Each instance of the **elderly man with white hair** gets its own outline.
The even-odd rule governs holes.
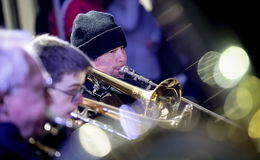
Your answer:
[[[0,159],[42,159],[36,153],[33,147],[28,144],[28,137],[37,137],[41,136],[44,123],[46,120],[46,111],[51,101],[46,91],[46,82],[51,82],[46,80],[39,62],[26,47],[30,40],[30,36],[27,32],[21,31],[0,30],[0,38],[1,42],[0,47]]]

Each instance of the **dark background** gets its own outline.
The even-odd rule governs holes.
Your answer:
[[[254,66],[256,76],[259,76],[259,66],[257,57],[259,52],[259,10],[259,6],[256,1],[224,0],[192,0],[195,5],[200,9],[207,19],[207,20],[211,25],[215,26],[215,30],[216,30],[222,27],[230,27],[237,35],[242,43],[250,58]]]

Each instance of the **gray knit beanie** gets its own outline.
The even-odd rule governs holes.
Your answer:
[[[112,15],[107,13],[95,11],[90,11],[84,14],[78,14],[75,19],[73,23],[71,38],[71,42],[73,45],[77,47],[90,57],[90,58],[95,59],[101,55],[111,50],[120,46],[126,47],[127,43],[123,32],[121,28],[121,27],[116,24],[115,25],[114,19]]]

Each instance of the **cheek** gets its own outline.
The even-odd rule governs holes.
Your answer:
[[[40,97],[42,98],[35,98],[34,101],[28,101],[28,106],[27,104],[28,108],[27,111],[29,115],[27,116],[31,116],[33,120],[37,121],[38,120],[42,120],[45,116],[46,111],[48,106],[47,107],[47,103],[44,99],[44,97]]]
[[[97,64],[100,65],[109,66],[115,63],[117,58],[116,57],[114,54],[109,54],[106,56],[101,57],[103,58],[97,59]]]
[[[44,107],[38,105],[37,107],[35,106],[30,107],[34,109],[31,109],[31,111],[30,115],[27,116],[31,116],[32,120],[33,121],[37,122],[44,119],[45,117],[45,112],[46,114],[45,110],[46,111]]]
[[[34,131],[34,129],[33,128],[37,126],[42,127],[40,122],[42,122],[45,118],[45,112],[47,108],[46,104],[45,97],[40,95],[40,94],[29,91],[19,91],[14,93],[15,94],[10,97],[11,98],[9,102],[10,109],[8,114],[9,114],[10,121],[11,121],[17,125],[22,130],[26,128],[27,131]]]
[[[26,92],[19,92],[19,94],[14,95],[12,99],[11,98],[8,105],[10,106],[10,111],[9,113],[12,118],[18,120],[23,120],[30,119],[28,118],[35,116],[33,115],[32,115],[39,106],[37,101],[33,100],[36,98],[34,98],[35,96],[30,94]]]
[[[53,103],[50,108],[51,112],[56,116],[62,116],[67,110],[68,106],[72,105],[71,104],[70,101],[61,101],[57,102],[57,101]]]
[[[65,98],[65,96],[59,96],[59,98],[54,99],[52,105],[50,106],[50,110],[51,114],[53,114],[55,116],[63,117],[67,115],[69,111],[70,112],[74,106],[71,102],[71,99],[69,98]]]
[[[51,89],[49,93],[52,99],[52,103],[56,105],[63,105],[71,101],[71,97],[59,92],[52,90]]]
[[[26,106],[20,105],[23,104],[20,98],[18,98],[14,101],[10,101],[10,103],[8,103],[8,117],[12,122],[16,122],[23,123],[24,119],[24,116],[26,119],[28,112],[25,112],[25,109],[28,110],[24,107],[28,107]]]
[[[35,126],[37,123],[45,118],[45,114],[46,108],[45,104],[40,101],[32,101],[33,97],[32,95],[30,96],[28,95],[23,97],[17,98],[17,99],[16,104],[13,105],[16,105],[15,110],[10,116],[12,117],[13,121],[14,121],[18,122],[15,124],[19,124],[22,126],[26,125],[28,128],[31,127]],[[20,101],[20,107],[17,103],[19,103]]]

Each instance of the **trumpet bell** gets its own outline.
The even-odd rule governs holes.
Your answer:
[[[150,98],[150,100],[145,110],[145,115],[149,117],[156,117],[159,119],[171,119],[177,115],[177,113],[181,100],[182,93],[181,88],[179,83],[176,79],[172,78],[170,78],[163,81],[154,89]]]

